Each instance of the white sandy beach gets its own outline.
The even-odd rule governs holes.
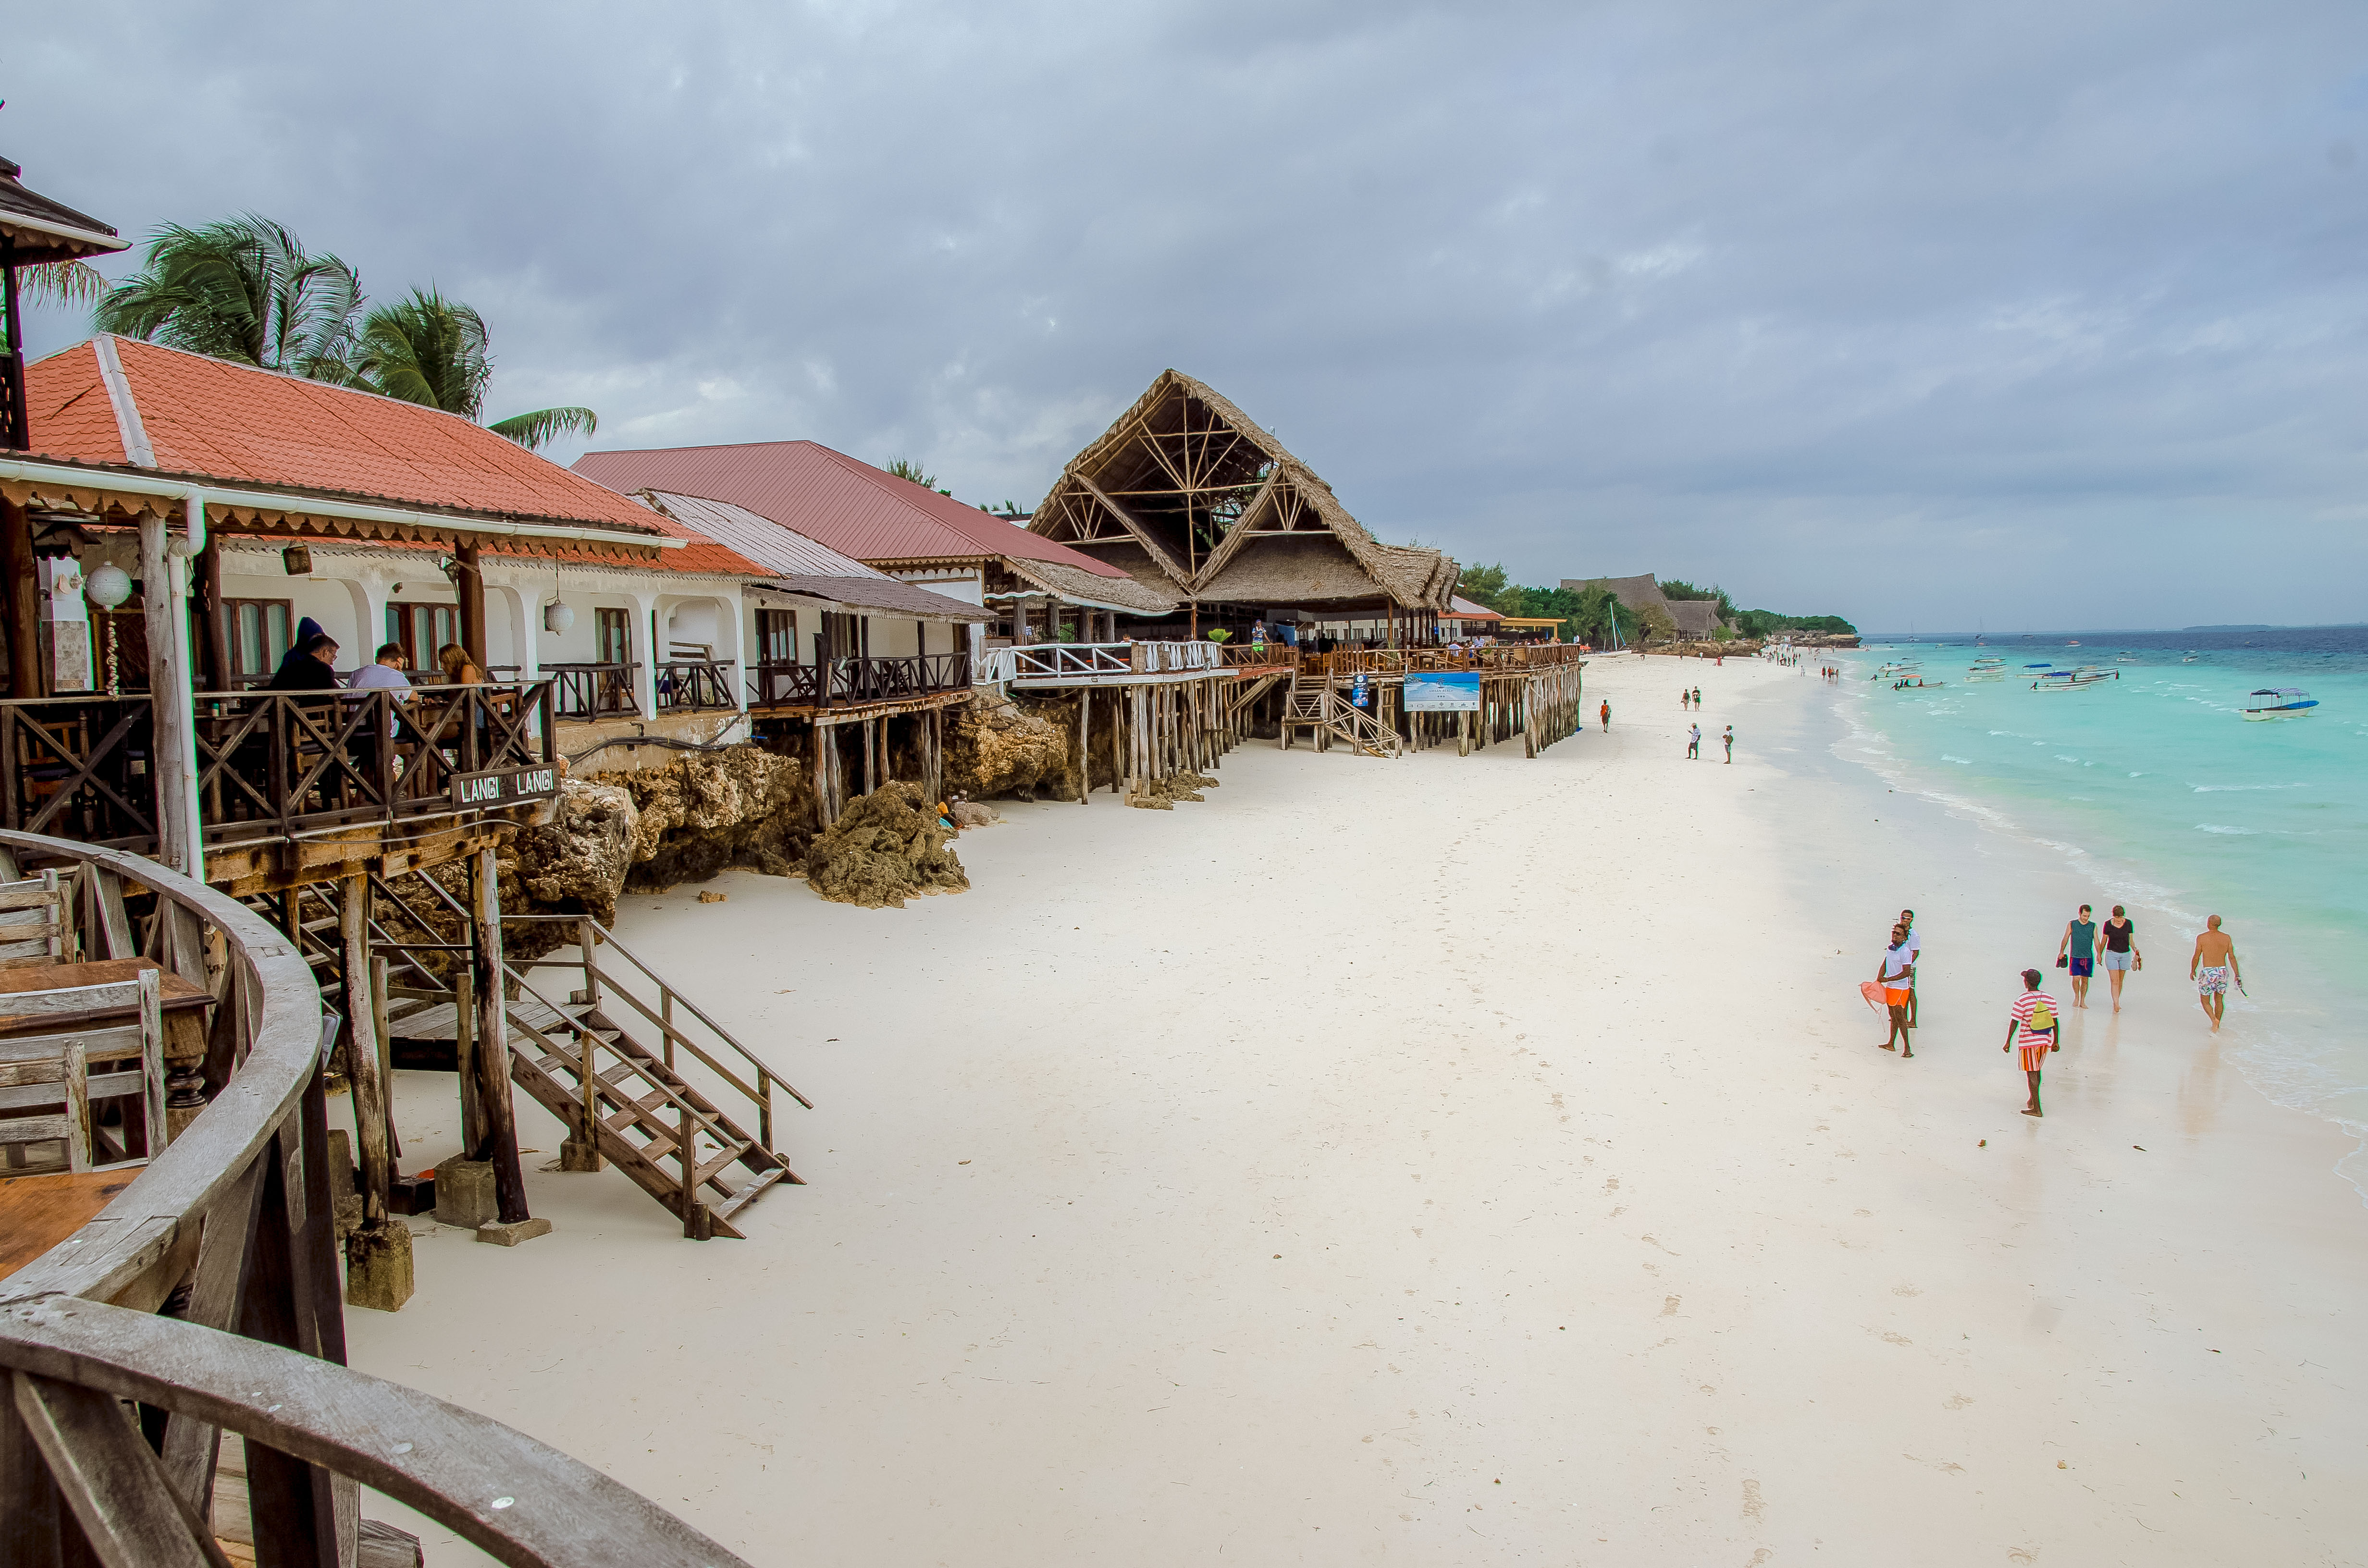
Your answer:
[[[2047,964],[2080,886],[2040,851],[1900,794],[1829,752],[1836,725],[1816,679],[1759,665],[1614,657],[1588,666],[1587,709],[1608,695],[1615,719],[1526,762],[1517,745],[1383,762],[1252,743],[1227,757],[1210,800],[1167,812],[1041,803],[960,841],[974,890],[880,913],[820,903],[802,883],[750,874],[626,902],[621,934],[818,1102],[786,1113],[786,1146],[805,1179],[747,1211],[748,1240],[695,1244],[620,1175],[541,1174],[562,1132],[520,1095],[532,1202],[558,1231],[511,1251],[417,1220],[419,1294],[400,1314],[349,1313],[355,1364],[462,1401],[611,1471],[758,1564],[1449,1563],[2344,1563],[2368,1561],[2368,1358],[2348,1316],[2368,1288],[2368,1210],[2331,1169],[2351,1149],[2331,1125],[2270,1106],[2226,1059],[2247,1024],[2211,1041],[2184,980],[2187,940],[2156,918],[2125,1015],[2073,1014],[2036,1122],[2000,1040],[2018,968]],[[1856,991],[1900,906],[1916,906],[1926,948],[1918,1058],[1897,1061]],[[401,1074],[406,1169],[452,1152],[451,1079]],[[1705,689],[1704,730],[1737,725],[1737,761],[1684,761],[1679,684]],[[417,1523],[436,1568],[476,1558]]]

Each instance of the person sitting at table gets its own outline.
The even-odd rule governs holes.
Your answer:
[[[484,679],[484,672],[472,662],[467,649],[456,642],[444,644],[438,652],[438,662],[448,683],[460,685],[481,684]]]
[[[413,687],[404,670],[405,653],[401,642],[390,642],[379,646],[372,663],[357,671],[348,682],[348,689],[359,691],[387,690],[394,694],[391,701],[398,707],[412,700]],[[376,774],[379,745],[399,733],[399,722],[391,714],[382,736],[374,733],[364,735],[361,747],[361,761],[366,773]]]
[[[286,654],[266,687],[272,690],[334,690],[339,686],[335,668],[339,645],[307,617],[302,623],[298,639]]]

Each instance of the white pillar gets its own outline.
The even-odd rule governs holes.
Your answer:
[[[94,690],[98,685],[80,562],[70,557],[40,559],[36,563],[39,586],[42,655],[49,667],[45,673],[47,688],[54,693]]]
[[[536,585],[487,582],[488,623],[499,613],[507,619],[509,632],[508,661],[518,665],[521,680],[531,681],[540,665],[541,608]]]
[[[630,642],[638,652],[638,668],[634,676],[635,699],[643,721],[653,721],[657,717],[655,667],[663,655],[663,647],[655,641],[660,632],[655,621],[660,595],[653,594],[633,594],[634,618]]]

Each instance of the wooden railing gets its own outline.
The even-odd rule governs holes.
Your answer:
[[[543,956],[523,967],[573,970],[583,974],[582,1003],[544,995],[519,966],[505,965],[511,979],[554,1012],[564,1013],[561,1005],[596,1006],[612,998],[639,1013],[660,1035],[659,1053],[669,1071],[677,1068],[677,1047],[698,1060],[751,1105],[757,1114],[759,1141],[768,1152],[779,1152],[774,1137],[772,1091],[778,1086],[808,1110],[814,1104],[760,1058],[626,948],[610,930],[586,915],[504,915],[504,925],[541,924],[573,927],[578,946],[575,958]],[[624,960],[625,970],[603,966],[598,954]],[[705,1042],[686,1030],[694,1021],[712,1037]],[[736,1058],[736,1063],[717,1060],[721,1054]],[[642,993],[655,993],[655,1006]]]
[[[458,814],[453,776],[536,765],[547,759],[551,688],[541,683],[529,687],[444,686],[416,689],[401,701],[389,690],[199,693],[193,699],[201,827],[208,846],[284,840],[336,829]],[[0,702],[0,825],[114,847],[153,849],[156,838],[151,703],[147,696],[68,698]]]
[[[1221,645],[1223,662],[1229,666],[1291,666],[1298,665],[1301,650],[1274,641],[1258,646],[1243,641],[1233,641]]]
[[[334,1238],[323,1065],[333,1030],[309,968],[284,937],[240,903],[134,856],[52,838],[0,830],[22,867],[69,867],[99,916],[84,937],[94,957],[147,956],[214,991],[205,1076],[210,1104],[95,1219],[0,1284],[0,1359],[13,1397],[0,1407],[0,1512],[7,1562],[203,1565],[226,1562],[210,1526],[220,1439],[227,1432],[245,1439],[248,1503],[258,1562],[315,1568],[353,1562],[362,1486],[421,1512],[507,1564],[727,1565],[741,1562],[676,1517],[596,1471],[493,1420],[406,1387],[348,1369]]]
[[[1303,674],[1335,676],[1359,674],[1398,674],[1407,670],[1470,670],[1510,674],[1584,661],[1593,653],[1574,644],[1508,644],[1452,653],[1444,647],[1385,648],[1339,648],[1328,653],[1303,652],[1299,663]]]
[[[663,663],[655,666],[656,708],[662,712],[736,708],[732,661],[692,660]]]
[[[821,709],[905,699],[966,688],[972,684],[970,656],[965,651],[948,653],[883,658],[837,658],[818,665],[765,661],[751,667],[751,707],[808,707]]]
[[[552,713],[555,718],[586,722],[608,717],[633,717],[640,711],[635,687],[638,663],[585,663],[581,664],[545,664],[541,672],[553,687]]]
[[[1171,640],[1091,643],[1046,642],[1014,645],[989,651],[979,677],[983,685],[1032,680],[1072,681],[1102,678],[1120,679],[1134,675],[1223,669],[1228,662],[1222,645],[1203,641]]]

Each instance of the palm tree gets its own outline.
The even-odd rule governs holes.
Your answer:
[[[151,238],[142,269],[108,291],[94,312],[96,328],[236,362],[321,380],[349,384],[354,318],[364,301],[355,270],[335,256],[311,256],[288,228],[255,213],[247,213],[192,229],[166,224]]]
[[[447,299],[432,288],[415,290],[403,301],[371,309],[363,322],[352,363],[362,383],[387,396],[479,420],[492,369],[487,329],[477,311],[462,302]],[[537,410],[489,424],[488,429],[532,450],[564,434],[593,435],[598,417],[588,407],[566,406]]]

